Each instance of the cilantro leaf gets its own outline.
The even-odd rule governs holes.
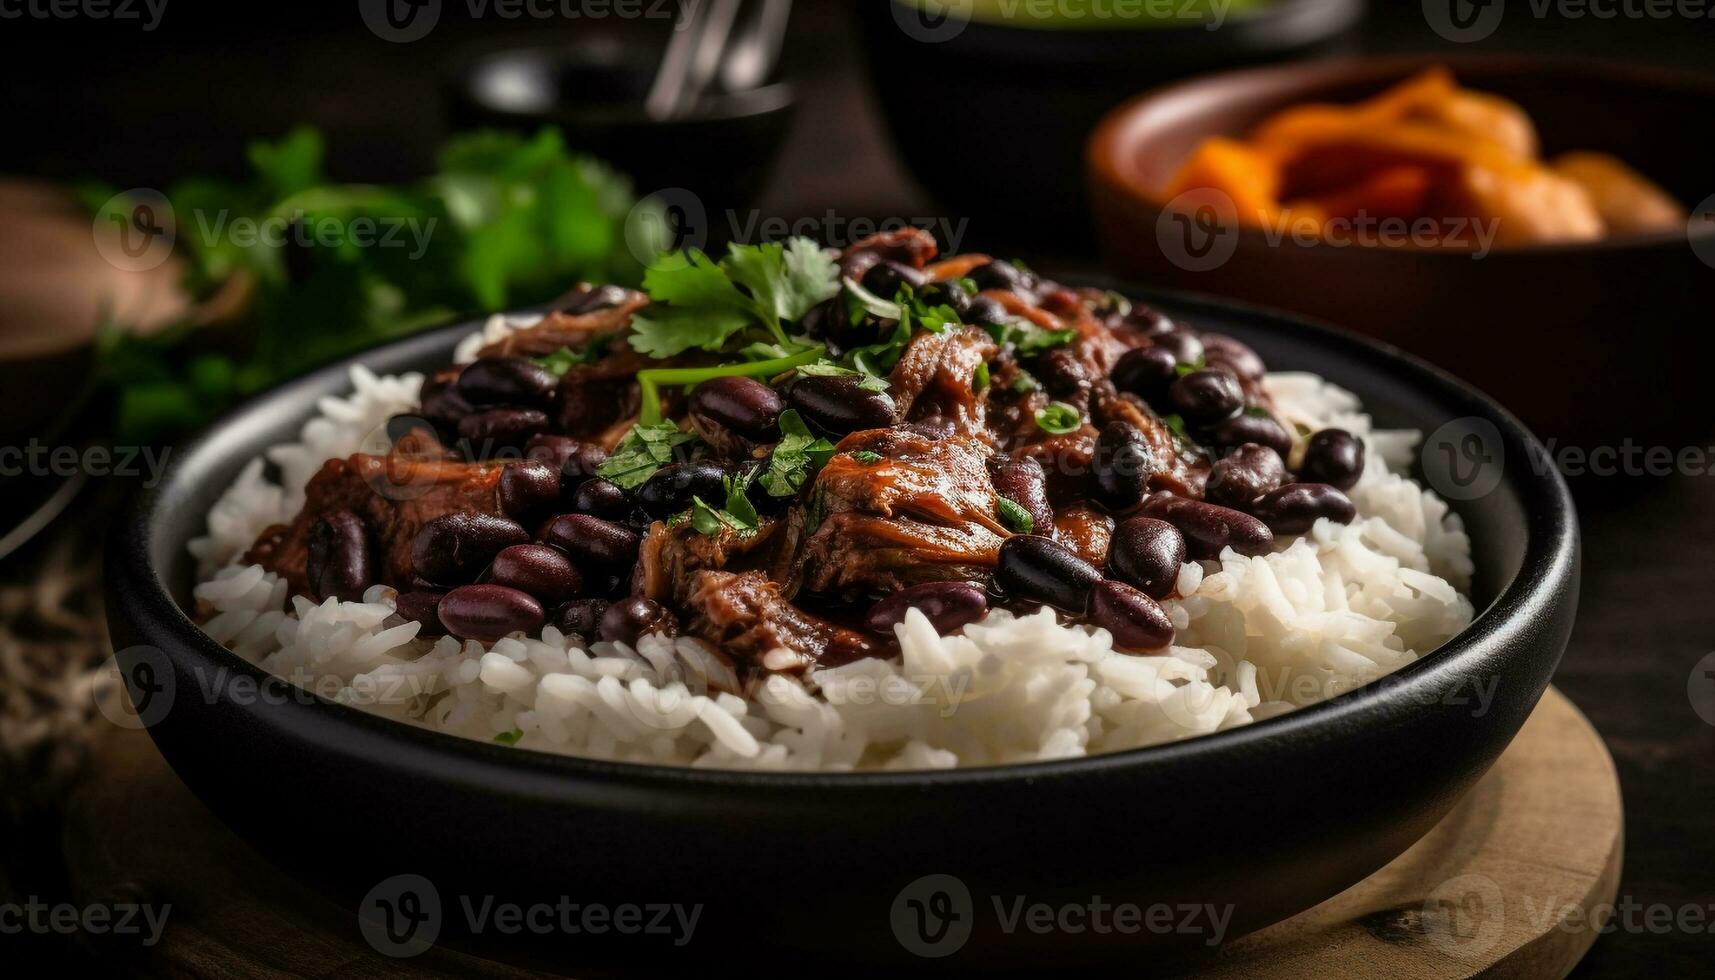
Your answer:
[[[888,381],[884,378],[858,370],[841,366],[825,360],[798,367],[798,373],[810,376],[828,377],[839,376],[855,376],[863,379],[858,383],[861,390],[876,393],[885,393],[889,391]]]
[[[549,355],[536,359],[538,363],[562,378],[573,367],[590,364],[604,356],[609,338],[604,335],[598,337],[581,351],[574,351],[564,346]]]
[[[731,245],[719,264],[698,249],[661,256],[646,272],[643,283],[655,306],[634,318],[633,345],[639,352],[662,359],[694,348],[723,351],[734,338],[749,333],[747,340],[755,340],[756,327],[780,351],[796,346],[786,334],[784,323],[801,318],[809,309],[838,292],[838,271],[831,258],[810,240],[798,238],[787,244]]]
[[[985,362],[978,364],[973,373],[973,390],[979,392],[986,390],[990,384],[991,376],[989,365]]]
[[[515,728],[509,731],[499,733],[493,736],[493,741],[500,744],[509,746],[516,745],[522,738],[524,733],[521,729]]]
[[[885,458],[880,454],[866,450],[860,450],[850,454],[855,461],[865,465],[872,465],[881,461]]]
[[[650,308],[647,312],[639,312],[633,316],[631,344],[638,352],[656,358],[667,358],[694,348],[712,351],[720,351],[732,336],[743,330],[752,320],[741,311],[705,308]]]
[[[671,420],[652,425],[638,424],[629,431],[616,449],[597,469],[596,473],[624,489],[633,489],[646,481],[661,467],[673,461],[675,448],[696,438],[693,433],[681,431]]]
[[[748,536],[754,534],[756,529],[754,524],[747,525],[735,515],[726,510],[713,507],[699,497],[693,497],[689,518],[690,524],[697,532],[706,536],[717,536],[723,529],[731,530],[740,536]]]
[[[1019,534],[1031,534],[1034,529],[1034,518],[1029,511],[1017,503],[1005,497],[998,497],[997,502],[997,510],[999,518],[1009,529]]]
[[[1039,428],[1046,432],[1056,435],[1070,434],[1079,430],[1082,426],[1082,415],[1077,408],[1062,402],[1051,402],[1035,412],[1035,420]]]
[[[816,470],[820,469],[834,453],[835,447],[828,440],[815,436],[795,410],[789,409],[781,413],[778,423],[783,436],[769,457],[768,464],[760,476],[763,487],[772,497],[794,497],[810,479]]]

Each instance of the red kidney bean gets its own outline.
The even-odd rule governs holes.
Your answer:
[[[563,633],[579,635],[586,640],[596,640],[602,617],[610,604],[606,599],[572,599],[555,610],[549,621]]]
[[[1175,411],[1188,423],[1195,426],[1210,426],[1227,420],[1243,411],[1244,394],[1236,377],[1230,372],[1223,369],[1203,369],[1191,372],[1177,379],[1169,388],[1169,399]]]
[[[1285,535],[1303,534],[1309,531],[1321,517],[1339,524],[1349,524],[1356,516],[1356,508],[1348,497],[1338,488],[1322,483],[1293,483],[1259,496],[1250,509],[1276,534]]]
[[[1194,365],[1205,358],[1205,349],[1198,335],[1188,329],[1176,326],[1174,330],[1156,336],[1153,340],[1156,345],[1173,353],[1179,365]]]
[[[707,461],[679,464],[669,464],[660,468],[638,489],[637,502],[644,512],[657,520],[665,520],[690,508],[694,497],[699,497],[706,503],[718,507],[725,498],[725,480],[728,474],[721,466]]]
[[[438,605],[438,615],[442,625],[452,636],[489,644],[517,632],[533,633],[541,628],[545,621],[544,611],[537,599],[520,590],[496,584],[472,584],[455,588],[442,597]]]
[[[468,403],[477,406],[528,406],[544,409],[552,405],[560,377],[534,360],[522,357],[497,357],[480,359],[466,366],[457,379],[458,391]]]
[[[459,392],[454,380],[431,378],[424,381],[420,397],[420,411],[424,417],[443,423],[454,424],[472,411],[472,407]]]
[[[799,375],[788,385],[786,399],[806,420],[833,435],[843,435],[856,431],[892,426],[896,420],[896,406],[889,394],[862,390],[861,379],[853,376],[809,376]]]
[[[1111,374],[1111,380],[1119,390],[1133,394],[1152,402],[1157,402],[1164,397],[1168,388],[1177,378],[1178,359],[1172,351],[1158,346],[1135,348],[1120,357]]]
[[[908,610],[914,608],[920,610],[939,633],[948,634],[982,618],[988,607],[988,599],[982,589],[970,583],[949,581],[924,583],[901,590],[875,603],[866,615],[865,624],[874,633],[891,634],[894,626],[904,621]]]
[[[1204,497],[1211,503],[1247,512],[1252,501],[1286,482],[1288,475],[1284,462],[1274,449],[1255,444],[1245,444],[1214,464],[1206,481]]]
[[[554,605],[575,598],[583,588],[583,581],[579,570],[563,552],[547,545],[527,544],[510,546],[497,554],[487,571],[485,581],[518,589],[536,597],[545,605]]]
[[[1127,519],[1115,529],[1108,556],[1108,572],[1156,599],[1166,598],[1175,590],[1179,574],[1186,557],[1186,544],[1183,536],[1177,528],[1163,520],[1140,515]]]
[[[1261,379],[1266,372],[1266,367],[1260,356],[1247,345],[1227,335],[1207,332],[1201,335],[1201,341],[1205,349],[1204,358],[1208,366],[1225,368],[1240,378],[1253,381]]]
[[[461,512],[440,517],[425,524],[412,540],[411,553],[414,572],[424,581],[445,585],[455,585],[471,581],[506,546],[529,543],[530,535],[523,526],[510,519],[477,512]]]
[[[561,476],[559,471],[546,463],[530,460],[526,460],[504,466],[499,483],[499,499],[502,507],[508,514],[521,518],[538,516],[557,506],[561,496]]]
[[[360,516],[349,510],[339,510],[326,515],[311,528],[308,540],[306,572],[310,588],[319,599],[335,597],[345,601],[361,601],[364,592],[374,583],[368,526]]]
[[[1049,536],[1054,528],[1054,513],[1049,501],[1046,486],[1046,474],[1040,462],[1032,457],[1014,459],[1002,455],[989,458],[988,466],[996,493],[1023,508],[1032,518],[1032,532]]]
[[[1161,470],[1161,464],[1155,452],[1147,445],[1141,432],[1135,426],[1123,421],[1112,421],[1103,427],[1096,441],[1092,465],[1099,501],[1111,510],[1124,511],[1136,506],[1143,499],[1149,479]]]
[[[595,476],[597,467],[608,457],[606,451],[599,446],[583,442],[571,437],[546,433],[539,433],[528,440],[525,446],[525,458],[546,463],[561,473],[565,487],[574,487],[580,479]]]
[[[443,636],[446,632],[439,619],[438,610],[439,603],[444,594],[437,591],[410,591],[399,593],[396,599],[395,612],[403,618],[422,624],[417,637],[424,638]]]
[[[1057,347],[1042,354],[1029,365],[1030,373],[1039,380],[1052,396],[1062,399],[1070,399],[1090,390],[1094,380],[1088,367],[1070,347]]]
[[[1113,636],[1116,649],[1125,650],[1158,650],[1169,646],[1176,638],[1176,631],[1170,618],[1151,597],[1127,584],[1111,580],[1104,580],[1093,587],[1089,596],[1086,618],[1091,624],[1108,630]]]
[[[754,443],[775,442],[779,437],[778,418],[784,407],[784,400],[769,386],[752,378],[728,376],[711,379],[696,386],[690,395],[688,411],[700,426],[711,426],[732,432]]]
[[[1344,429],[1325,429],[1314,434],[1308,441],[1298,475],[1303,482],[1328,484],[1342,491],[1350,490],[1360,480],[1365,464],[1365,447],[1363,442]]]
[[[630,516],[634,506],[630,498],[622,488],[608,480],[599,477],[583,481],[578,485],[570,503],[573,511],[612,521],[624,521]]]
[[[1289,455],[1293,444],[1292,436],[1285,427],[1271,416],[1253,415],[1248,411],[1213,427],[1207,433],[1208,440],[1218,448],[1227,449],[1254,442],[1272,449],[1283,459]]]
[[[518,408],[492,408],[464,416],[458,423],[458,432],[462,440],[468,443],[471,454],[478,458],[489,458],[511,451],[518,451],[531,437],[549,426],[547,417],[541,410]]]
[[[1189,555],[1199,559],[1217,559],[1225,547],[1230,546],[1241,555],[1254,556],[1265,554],[1272,550],[1273,535],[1265,523],[1247,514],[1207,502],[1158,493],[1145,500],[1142,513],[1169,522],[1184,535]]]
[[[1018,535],[1003,541],[993,581],[1008,597],[1047,604],[1068,612],[1078,613],[1084,610],[1090,589],[1102,578],[1100,572],[1069,549],[1046,537],[1038,535]]]
[[[676,623],[672,614],[655,601],[641,596],[633,596],[613,602],[602,615],[599,627],[600,639],[634,646],[642,636],[654,633],[671,633],[676,629]]]
[[[623,526],[590,515],[572,514],[555,517],[543,530],[543,542],[564,552],[586,570],[631,566],[636,560],[641,541],[638,534]]]

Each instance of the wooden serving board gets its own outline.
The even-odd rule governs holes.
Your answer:
[[[1349,890],[1288,921],[1234,942],[1198,969],[1195,976],[1312,978],[1374,976],[1408,980],[1473,976],[1556,978],[1565,976],[1591,946],[1618,890],[1623,838],[1621,797],[1614,765],[1597,733],[1566,698],[1551,688],[1512,746],[1444,821],[1396,861]],[[222,826],[173,775],[144,732],[114,729],[98,749],[90,772],[68,803],[64,841],[74,902],[126,900],[173,904],[163,938],[152,949],[107,947],[100,955],[124,958],[123,968],[142,975],[201,976],[527,977],[537,975],[440,947],[406,960],[385,958],[366,945],[355,916],[280,873]]]

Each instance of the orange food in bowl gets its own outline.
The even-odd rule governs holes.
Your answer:
[[[1500,245],[1588,241],[1610,236],[1682,229],[1689,215],[1669,194],[1618,160],[1605,154],[1582,152],[1543,161],[1534,124],[1520,107],[1504,98],[1460,88],[1447,69],[1430,70],[1356,105],[1307,104],[1283,110],[1257,126],[1246,141],[1211,137],[1198,146],[1165,191],[1168,200],[1193,191],[1218,191],[1230,197],[1238,220],[1249,225],[1367,243],[1390,241],[1381,234],[1391,225],[1410,233],[1412,245],[1464,247],[1487,241]]]

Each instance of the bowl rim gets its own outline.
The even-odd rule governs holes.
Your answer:
[[[1327,700],[1250,724],[1166,743],[1073,758],[938,770],[833,772],[724,769],[607,760],[510,747],[420,727],[329,700],[306,688],[286,706],[328,734],[319,741],[384,749],[392,754],[374,761],[428,767],[499,791],[516,791],[518,778],[604,779],[640,788],[711,787],[837,792],[963,786],[1090,777],[1135,766],[1174,766],[1210,753],[1246,753],[1259,742],[1285,741],[1362,725],[1362,719],[1397,690],[1415,700],[1461,682],[1509,641],[1508,632],[1533,621],[1577,582],[1580,533],[1570,489],[1555,467],[1533,467],[1526,461],[1546,459],[1546,451],[1524,425],[1500,404],[1443,370],[1384,343],[1309,319],[1248,304],[1194,293],[1132,287],[1095,277],[1080,278],[1121,289],[1130,297],[1184,311],[1191,318],[1207,314],[1244,317],[1245,324],[1299,338],[1390,371],[1404,383],[1496,426],[1504,443],[1502,485],[1511,485],[1526,513],[1526,539],[1518,571],[1468,625],[1446,643],[1403,668]],[[110,620],[120,617],[142,644],[178,661],[181,651],[230,678],[266,683],[274,676],[217,643],[190,619],[151,560],[158,506],[194,459],[218,450],[222,432],[283,402],[309,404],[331,386],[342,391],[353,366],[381,356],[404,360],[450,349],[482,325],[485,317],[419,333],[343,358],[269,390],[228,412],[176,454],[155,486],[137,487],[112,526],[106,547],[105,586]],[[228,680],[210,701],[227,693]]]
[[[1577,74],[1702,97],[1715,104],[1715,78],[1677,69],[1573,56],[1508,53],[1446,52],[1343,57],[1202,74],[1145,91],[1128,99],[1105,114],[1085,142],[1085,169],[1091,183],[1155,214],[1165,211],[1165,204],[1130,165],[1140,140],[1132,134],[1148,114],[1181,100],[1227,104],[1252,100],[1270,90],[1314,88],[1344,83],[1385,86],[1415,72],[1441,66],[1456,74],[1492,72]],[[1696,224],[1693,210],[1693,224],[1678,230],[1606,238],[1589,242],[1556,242],[1492,247],[1484,257],[1597,253],[1687,246],[1692,242],[1715,238],[1715,220]],[[1468,249],[1442,249],[1409,245],[1394,247],[1362,245],[1356,248],[1319,240],[1303,242],[1302,247],[1337,252],[1398,254],[1470,262],[1474,253]],[[1247,225],[1238,228],[1238,240],[1252,247],[1270,245],[1264,231]],[[1224,90],[1242,90],[1236,96],[1219,94]]]

